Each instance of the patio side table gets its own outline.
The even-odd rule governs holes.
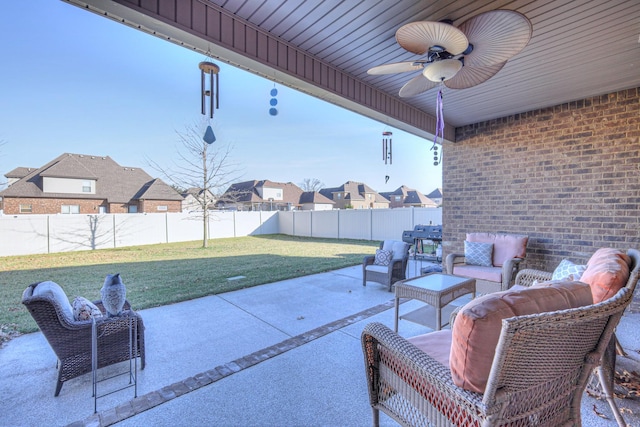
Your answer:
[[[450,303],[460,297],[470,293],[475,299],[475,279],[439,273],[434,273],[402,281],[395,284],[395,315],[394,330],[398,333],[398,319],[404,319],[438,330],[447,325],[448,321],[443,325],[442,320],[443,308],[448,307],[444,315],[450,314],[453,309]],[[400,298],[415,299],[426,303],[427,305],[403,315],[399,315]],[[434,318],[435,311],[435,324],[430,320]]]

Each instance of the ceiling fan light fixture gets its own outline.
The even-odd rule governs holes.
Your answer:
[[[443,60],[437,61],[427,66],[423,71],[424,77],[433,82],[440,82],[448,80],[454,76],[463,66],[462,62],[457,59],[447,59]]]

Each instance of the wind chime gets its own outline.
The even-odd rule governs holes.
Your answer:
[[[220,69],[216,64],[207,61],[199,62],[199,68],[201,71],[201,114],[206,116],[207,104],[206,99],[209,98],[209,117],[213,118],[215,104],[215,109],[219,109],[219,76],[218,76]],[[207,74],[209,77],[209,83],[207,88],[206,79]]]
[[[444,129],[445,125],[443,111],[443,96],[442,89],[439,89],[437,96],[436,103],[436,132],[434,140],[433,145],[430,150],[434,150],[434,166],[438,166],[441,161],[441,151],[439,157],[437,141],[439,137],[441,145],[443,141]]]
[[[385,165],[392,165],[392,132],[386,131],[382,133],[382,137],[383,135],[382,142],[383,160],[385,163]],[[385,175],[385,185],[389,179],[389,175]]]
[[[207,115],[207,104],[209,111],[209,118],[213,118],[214,110],[219,108],[219,74],[220,68],[216,64],[207,61],[199,62],[199,68],[201,71],[201,115]],[[209,124],[202,139],[208,144],[211,144],[217,140],[211,126]],[[207,83],[207,74],[209,77],[208,86]],[[207,97],[210,102],[207,103]]]

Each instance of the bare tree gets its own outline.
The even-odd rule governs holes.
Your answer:
[[[229,144],[223,145],[218,142],[205,143],[204,136],[209,124],[209,119],[203,119],[193,125],[187,126],[184,132],[177,132],[181,146],[177,151],[177,155],[171,167],[163,167],[154,161],[148,160],[150,165],[162,174],[169,184],[176,189],[199,189],[193,196],[202,212],[203,228],[203,248],[208,247],[208,228],[211,209],[230,184],[238,180],[238,172],[237,165],[231,162],[230,156],[232,148]]]
[[[323,182],[316,178],[306,178],[300,183],[299,184],[300,188],[304,191],[318,191],[324,187],[325,185]]]

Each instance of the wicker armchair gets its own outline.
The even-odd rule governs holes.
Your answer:
[[[490,243],[494,246],[491,266],[479,266],[466,263],[465,253],[449,253],[445,259],[445,271],[450,274],[476,279],[476,285],[477,293],[482,294],[507,290],[512,285],[521,263],[525,256],[528,237],[523,235],[484,233],[468,233],[466,239],[470,242]]]
[[[632,293],[630,289],[624,288],[607,301],[577,308],[508,318],[504,320],[485,392],[481,394],[462,389],[453,383],[450,369],[380,323],[373,323],[366,326],[362,334],[362,342],[370,402],[373,412],[373,425],[379,425],[379,410],[383,411],[402,425],[475,426],[581,426],[581,399],[590,373],[598,365],[624,310],[631,301]]]
[[[389,293],[391,292],[393,284],[406,278],[406,270],[409,257],[410,244],[400,241],[390,240],[386,240],[380,243],[380,249],[392,251],[393,257],[388,266],[374,265],[375,257],[374,255],[364,257],[362,269],[363,275],[363,286],[366,286],[366,281],[373,281],[388,286]]]
[[[593,372],[587,385],[588,390],[592,393],[598,395],[603,395],[608,402],[616,419],[617,423],[621,426],[627,426],[615,402],[613,392],[615,373],[617,339],[614,333],[603,355],[602,362]],[[542,282],[551,280],[553,273],[534,269],[524,269],[518,272],[515,281],[515,285],[531,287],[535,282]],[[628,249],[627,254],[631,259],[630,273],[625,287],[633,293],[640,276],[640,251],[633,249]]]
[[[58,377],[54,396],[58,396],[64,382],[92,371],[92,320],[75,321],[69,311],[69,300],[63,301],[66,296],[61,288],[53,282],[45,282],[54,287],[54,296],[48,293],[41,293],[36,289],[40,283],[32,284],[23,291],[22,302],[27,308],[58,358]],[[128,360],[130,356],[129,347],[130,340],[128,327],[120,330],[113,330],[98,339],[98,367],[102,367]],[[132,311],[128,300],[124,307],[128,314],[137,317],[137,353],[133,357],[140,357],[141,369],[145,367],[144,327],[142,319],[138,314]],[[105,314],[105,310],[100,300],[93,303]],[[109,319],[104,317],[100,320],[107,323]]]

